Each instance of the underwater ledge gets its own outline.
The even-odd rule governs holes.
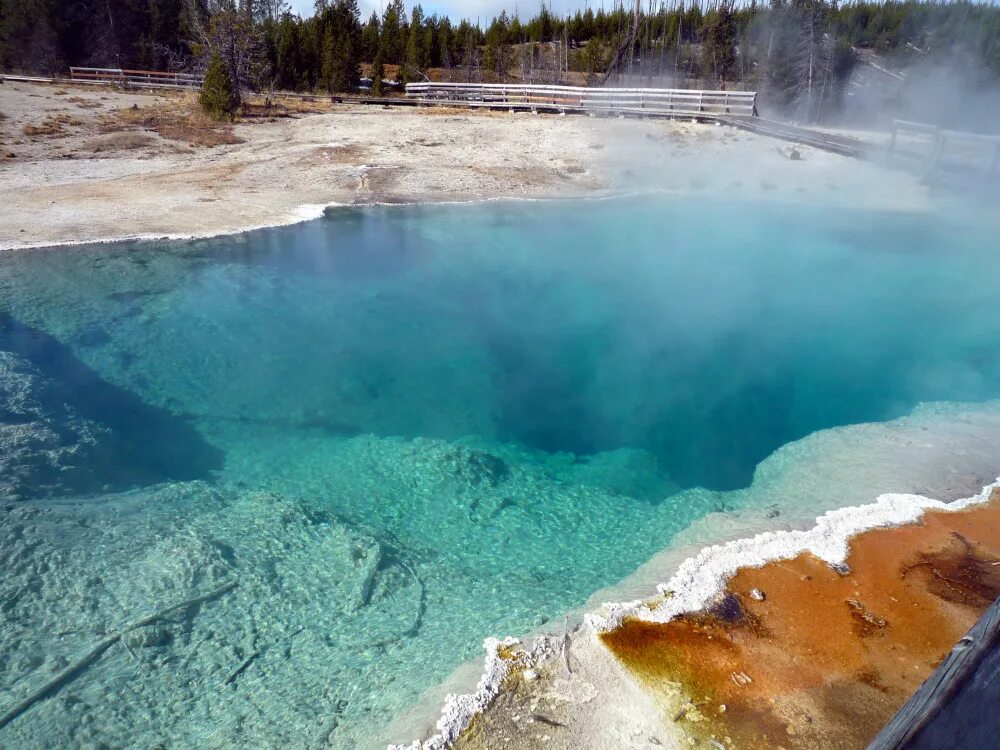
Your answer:
[[[854,636],[840,639],[851,647],[866,649],[871,639],[897,632],[905,605],[926,615],[928,602],[942,604],[930,617],[910,617],[917,633],[935,633],[909,655],[923,660],[907,673],[883,675],[885,664],[856,666],[849,689],[874,690],[881,699],[862,696],[871,714],[850,726],[873,737],[1000,592],[1000,571],[977,548],[983,547],[1000,559],[1000,400],[979,405],[948,403],[921,404],[911,415],[891,421],[831,428],[784,446],[759,465],[751,487],[724,495],[773,493],[799,499],[782,522],[759,501],[735,513],[715,513],[695,523],[671,545],[626,580],[593,596],[585,607],[567,615],[562,630],[519,638],[486,638],[484,666],[474,692],[448,693],[434,729],[418,730],[420,719],[414,714],[394,725],[389,734],[423,734],[423,739],[389,745],[389,750],[431,750],[504,746],[586,747],[707,746],[772,747],[779,736],[787,747],[811,747],[815,737],[803,732],[813,723],[801,694],[781,705],[793,719],[731,694],[733,690],[781,692],[780,677],[796,682],[788,670],[774,669],[755,681],[732,655],[743,639],[798,666],[824,643],[829,623],[847,624]],[[873,547],[893,550],[882,564],[899,563],[909,570],[926,567],[939,583],[942,575],[935,564],[974,578],[952,601],[928,585],[920,593],[921,609],[906,599],[886,618],[869,598],[900,593],[890,571],[870,571]],[[854,593],[833,607],[836,618],[813,617],[808,639],[788,624],[799,640],[766,639],[768,611],[809,611],[793,602],[832,582],[848,588],[861,580]],[[802,586],[787,598],[774,576],[791,576]],[[868,492],[874,502],[856,502],[866,489],[888,483],[906,491]],[[856,504],[817,510],[832,493]],[[689,647],[693,629],[718,653]],[[837,724],[817,710],[823,728]],[[636,599],[613,601],[637,591],[647,592]],[[840,707],[840,693],[827,702]]]
[[[833,476],[824,476],[822,472],[825,465],[838,463],[836,459],[832,458],[829,452],[832,446],[818,438],[795,446],[789,451],[782,449],[773,457],[761,465],[755,487],[761,497],[761,506],[766,505],[767,496],[783,500],[783,505],[761,513],[757,523],[752,523],[747,513],[715,513],[709,522],[703,525],[705,533],[688,539],[681,539],[681,543],[694,545],[689,554],[695,554],[706,544],[719,541],[732,535],[737,537],[751,533],[759,528],[763,530],[774,529],[780,522],[798,526],[800,523],[805,527],[811,524],[817,515],[832,507],[842,505],[863,504],[868,502],[881,491],[890,490],[909,490],[932,497],[960,497],[965,495],[959,494],[955,488],[926,484],[919,486],[902,487],[891,483],[887,486],[853,482],[853,477]],[[556,553],[547,557],[552,559],[559,555],[563,561],[571,558],[578,562],[574,565],[565,565],[568,574],[575,575],[584,569],[585,564],[599,571],[604,567],[604,575],[592,583],[577,584],[571,597],[560,599],[558,604],[553,606],[551,597],[548,606],[537,608],[550,618],[569,608],[578,606],[591,591],[616,579],[634,569],[647,557],[672,540],[678,539],[674,534],[683,527],[680,523],[670,528],[667,533],[647,531],[643,534],[649,542],[641,544],[641,551],[637,553],[633,550],[633,554],[624,565],[619,558],[613,574],[609,573],[617,555],[615,548],[617,544],[623,560],[625,544],[620,536],[609,531],[609,526],[595,523],[593,527],[596,533],[596,538],[605,537],[600,546],[602,553],[595,555],[592,548],[580,555],[579,548],[587,546],[576,543],[577,550],[566,549],[559,552],[559,546],[551,544],[573,534],[563,531],[557,532],[559,539],[553,533],[546,541],[543,534],[543,543],[537,545],[539,549],[556,546]],[[442,663],[440,643],[440,630],[438,634],[438,644],[434,643],[435,634],[428,630],[428,639],[422,643],[413,642],[411,654],[404,654],[408,658],[399,660],[411,663],[410,656],[423,657],[428,663],[436,660],[439,670],[432,680],[438,680],[461,659],[473,658],[467,650],[460,655],[452,651],[454,661],[449,661],[446,666]],[[515,607],[521,607],[523,602],[532,601],[532,594],[536,601],[552,596],[547,590],[541,587],[535,587],[531,581],[520,578],[523,583],[519,584],[512,578],[508,577],[504,583],[508,584],[510,592],[500,605],[507,611],[513,611]],[[647,586],[639,585],[640,576],[635,576],[633,588],[637,589],[634,593],[620,586],[622,590],[603,595],[594,601],[593,607],[599,606],[600,602],[609,600],[614,601],[646,597],[650,591],[654,590],[657,583],[667,580],[676,568],[665,564],[662,575],[651,576]],[[477,646],[483,634],[492,633],[513,633],[520,634],[525,633],[539,626],[543,621],[539,615],[510,627],[502,625],[490,625],[482,621],[477,625],[474,620],[468,620],[471,624],[471,635],[467,633]],[[740,497],[741,493],[712,493],[703,490],[690,493],[695,500],[699,495],[705,496],[707,501],[692,502],[692,507],[699,508],[702,512],[722,506],[731,508],[754,504],[754,502],[745,502],[741,503],[734,499]],[[229,476],[234,482],[243,483],[239,486],[253,487],[260,489],[257,485],[263,478],[263,471],[256,474],[247,471],[250,461],[243,460],[241,464],[233,464]],[[857,455],[848,454],[848,458],[869,469],[873,466],[879,465],[895,469],[895,456],[887,457],[881,454],[862,455],[856,451]],[[203,549],[190,549],[190,557],[214,561],[216,556],[220,556],[222,567],[228,562],[226,558],[231,556],[226,548],[214,547]],[[146,326],[140,326],[141,318],[133,316],[111,329],[115,335],[127,340],[126,331],[137,330]],[[382,639],[372,636],[370,641],[375,644],[373,650],[375,652],[371,659],[371,664],[381,666],[389,662],[380,651],[386,650],[381,645]],[[264,659],[258,658],[254,663],[250,676],[243,672],[227,685],[235,685],[241,680],[251,677],[258,669],[269,665],[266,653]],[[441,604],[441,609],[450,615],[458,610],[459,601],[457,597],[450,600],[446,595],[437,599]],[[364,744],[375,735],[374,722],[355,723],[359,733],[363,733]],[[754,457],[754,461],[747,465],[747,471],[740,477],[739,481],[726,485],[727,487],[740,486],[748,483],[753,464],[765,454],[763,452]],[[79,329],[75,320],[67,319],[63,322],[65,329],[56,326],[55,331],[67,330],[71,333],[66,340],[74,340]],[[406,559],[390,567],[393,574],[407,582],[416,576],[407,577],[405,567]],[[479,576],[469,576],[467,581],[475,583],[474,577],[486,577],[492,575],[493,561],[485,560],[486,564],[478,570]],[[239,592],[227,597],[223,603],[232,611],[238,611],[237,607],[232,606],[232,602],[243,595],[250,587],[240,587]],[[800,449],[804,445],[813,445],[821,459],[810,463],[805,460],[809,457]],[[283,731],[294,732],[296,719],[300,720],[305,712],[299,708],[295,717],[284,717],[288,721]],[[362,568],[368,569],[369,561],[378,557],[378,552],[370,557],[360,553],[356,572],[360,573]],[[812,504],[806,503],[804,507],[800,507],[793,502],[808,490],[812,493]],[[357,669],[354,675],[347,675],[345,670],[334,678],[343,681],[355,678],[359,684],[364,678],[356,678],[355,675],[364,673],[364,669]],[[333,675],[333,664],[320,658],[315,658],[314,663],[322,665],[321,669],[328,675]],[[399,454],[399,451],[379,451],[378,446],[388,446],[393,441],[376,441],[378,445],[370,453],[384,453],[387,458],[393,453]],[[474,538],[478,536],[479,540],[473,544],[482,545],[483,538],[473,525],[463,527],[471,531],[468,537]],[[365,591],[370,590],[363,581],[358,585],[357,599],[363,601],[367,598]],[[295,496],[311,494],[318,496],[324,493],[314,491],[320,488],[318,482],[312,482],[310,489]],[[466,596],[461,589],[476,591],[474,587],[462,585],[453,586],[451,593]],[[446,537],[440,537],[434,546],[438,550],[447,549],[449,541]],[[368,547],[368,538],[361,534],[359,550],[363,553],[375,546]],[[548,627],[555,629],[554,635],[558,638],[562,630],[561,614],[554,624]],[[153,592],[157,596],[151,600],[170,602],[171,598],[165,592]],[[209,424],[209,429],[206,434],[217,435],[224,431],[219,429],[219,423]],[[330,717],[333,713],[329,704],[316,710],[324,717]],[[237,668],[247,656],[234,653],[231,657]],[[111,307],[113,313],[115,307],[126,307],[134,309],[138,307],[131,302],[120,303],[116,299],[116,305]],[[355,633],[366,638],[371,636],[372,630],[360,627]],[[340,727],[341,736],[346,736],[350,728],[346,720],[342,720]],[[984,463],[980,476],[985,478],[987,469],[994,472],[995,467]],[[389,612],[393,611],[392,603],[395,599],[386,597],[385,611]],[[195,638],[189,641],[179,639],[180,645],[194,646],[199,639]],[[590,514],[585,509],[580,513],[581,505],[577,503],[577,515],[590,515],[600,522],[596,515]],[[313,581],[309,587],[313,590],[307,594],[312,598],[320,587]],[[732,443],[736,444],[747,439],[747,434],[734,436]],[[350,441],[352,448],[368,442],[364,438]],[[281,488],[265,482],[263,484],[274,490],[278,496],[282,495]],[[421,587],[416,582],[402,590],[414,592]],[[933,454],[933,450],[926,450],[921,457],[921,461],[925,461]],[[963,485],[973,485],[972,477],[977,474],[970,470],[968,482],[963,480]],[[350,545],[352,555],[355,542],[345,538],[342,546]],[[314,455],[324,463],[328,463],[325,456],[321,455],[322,451],[316,451]],[[948,357],[948,350],[937,349],[937,353],[943,358]],[[150,307],[162,310],[170,306],[151,303]],[[400,702],[391,708],[398,710],[410,704]],[[420,735],[416,732],[402,735],[403,740]],[[253,451],[246,451],[244,458],[254,460]],[[339,424],[330,426],[330,431],[335,432],[342,428]],[[987,300],[993,301],[991,287],[987,289]],[[566,548],[574,546],[573,539],[566,539]],[[772,512],[779,513],[780,517],[768,518],[767,514]],[[502,507],[503,498],[497,497],[497,505],[492,507]],[[360,449],[351,456],[365,455],[365,451]],[[304,682],[299,673],[295,678],[301,686]],[[835,420],[843,423],[854,421],[848,418]],[[544,524],[538,524],[543,529],[548,525],[557,528],[557,524]],[[436,717],[440,702],[434,706],[433,712]],[[311,417],[307,412],[304,422],[308,424]],[[476,676],[478,677],[481,665],[476,665]],[[378,695],[389,694],[380,690],[374,691]],[[410,628],[409,623],[405,623],[401,631]],[[306,527],[304,518],[297,526]],[[925,348],[927,343],[925,337],[920,345]],[[416,445],[427,445],[422,441],[414,441]],[[145,373],[154,370],[157,368],[147,367]],[[303,536],[313,539],[309,534],[303,531]],[[671,541],[670,553],[676,549]],[[430,684],[431,680],[427,680],[420,688]],[[288,664],[290,672],[292,659],[288,658]],[[490,618],[495,623],[503,618]],[[884,425],[876,428],[884,433]],[[992,445],[996,445],[995,438],[990,438]],[[75,253],[67,253],[66,258],[72,257]],[[305,666],[301,659],[296,659],[300,665]],[[812,468],[808,471],[802,468],[807,465]],[[83,334],[90,335],[90,330],[84,330]],[[194,254],[201,259],[200,250]],[[351,601],[350,596],[344,596],[344,600]],[[126,348],[123,353],[130,353],[131,349]],[[574,659],[579,655],[574,648]],[[884,412],[864,415],[875,416]],[[481,517],[479,509],[476,514],[477,518]],[[340,525],[333,520],[330,525]],[[319,540],[314,540],[315,546],[319,545]],[[767,489],[767,482],[771,482],[770,489]],[[112,366],[111,372],[115,372],[117,368]],[[809,485],[806,480],[811,481],[815,486]],[[720,502],[712,502],[713,498],[717,498]],[[939,467],[934,473],[944,470]],[[784,483],[777,480],[785,477]],[[423,448],[417,451],[423,455]],[[141,340],[146,340],[144,332]],[[288,593],[298,595],[298,591]],[[438,448],[427,452],[434,453]],[[264,579],[272,577],[265,574]],[[346,746],[352,746],[347,744],[348,740],[344,740]],[[717,465],[709,461],[710,466]],[[274,654],[273,648],[268,654]],[[321,425],[324,420],[317,420]],[[488,513],[493,508],[486,508]],[[893,481],[899,477],[892,476]],[[326,557],[327,565],[330,557]],[[782,461],[782,456],[788,460]],[[303,462],[304,467],[309,462]],[[392,493],[386,493],[390,498]],[[468,645],[468,639],[463,646]],[[664,558],[670,557],[665,553]],[[131,325],[127,321],[134,321]],[[518,462],[511,462],[512,466]],[[600,559],[604,555],[606,560]],[[443,449],[444,445],[437,446]],[[116,291],[121,288],[116,286]],[[976,486],[981,486],[981,481]],[[832,487],[836,492],[831,492]],[[128,674],[123,678],[128,679]],[[320,229],[317,225],[314,229]],[[139,373],[144,372],[140,368]],[[240,431],[246,428],[240,427]],[[825,493],[818,490],[826,490]],[[543,592],[539,597],[539,591]],[[244,692],[241,686],[240,692]],[[499,523],[495,526],[500,527]]]

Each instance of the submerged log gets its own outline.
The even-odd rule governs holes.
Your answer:
[[[52,696],[99,660],[104,653],[130,632],[149,625],[178,610],[187,609],[217,598],[236,588],[239,583],[231,581],[210,592],[164,608],[120,629],[97,644],[82,658],[69,666],[0,716],[0,730],[22,715],[37,703]]]

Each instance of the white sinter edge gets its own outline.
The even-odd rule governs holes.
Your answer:
[[[180,233],[141,233],[83,239],[79,240],[45,241],[26,243],[0,240],[0,253],[28,250],[49,249],[97,244],[113,244],[129,242],[172,241],[185,241],[211,239],[289,226],[314,220],[322,217],[327,209],[373,206],[459,205],[501,202],[545,203],[585,200],[601,201],[624,197],[641,196],[642,192],[611,193],[581,196],[557,197],[505,196],[448,200],[431,199],[426,201],[367,201],[348,203],[333,202],[318,204],[301,204],[282,217],[274,221],[200,232]],[[362,173],[371,169],[377,169],[378,165],[359,165],[358,170]],[[680,191],[656,191],[672,193]]]
[[[649,622],[664,623],[682,614],[700,611],[713,602],[724,589],[727,582],[739,569],[760,567],[774,560],[791,558],[808,551],[832,566],[843,566],[848,555],[850,539],[858,534],[875,528],[899,526],[915,522],[928,510],[955,512],[987,501],[1000,483],[999,478],[974,496],[947,503],[920,495],[888,493],[879,496],[874,503],[832,510],[819,517],[812,529],[797,531],[775,531],[708,547],[681,563],[670,581],[657,587],[659,593],[670,597],[651,608],[643,600],[603,604],[608,615],[587,614],[586,619],[597,633],[616,629],[627,616]]]
[[[626,616],[661,624],[683,614],[702,610],[718,597],[731,577],[741,568],[760,567],[774,560],[791,558],[808,551],[832,566],[843,565],[848,555],[850,539],[860,533],[876,528],[899,526],[915,522],[928,510],[956,512],[987,501],[1000,484],[999,477],[975,495],[948,503],[919,495],[889,493],[879,496],[874,503],[829,511],[818,518],[814,527],[801,531],[775,531],[704,548],[697,555],[683,561],[669,582],[656,587],[660,594],[670,593],[670,597],[653,609],[642,600],[603,604],[608,615],[586,614],[586,620],[595,633],[615,630]],[[531,650],[514,659],[500,658],[499,649],[519,644],[518,639],[509,637],[502,640],[487,638],[483,645],[487,653],[484,670],[475,693],[460,695],[448,694],[436,727],[438,733],[424,741],[417,740],[407,745],[390,745],[388,750],[445,750],[454,742],[475,716],[485,710],[498,694],[503,680],[515,667],[526,667],[553,655],[553,648],[546,638],[539,638]]]
[[[499,651],[501,647],[510,647],[521,643],[518,639],[510,637],[501,640],[491,637],[485,640],[483,646],[487,653],[483,675],[480,679],[475,693],[461,695],[449,694],[446,698],[441,716],[436,725],[438,733],[424,741],[415,741],[408,745],[390,745],[388,750],[444,750],[452,744],[476,714],[481,713],[489,705],[499,692],[502,681],[515,666],[527,664],[527,659],[520,661],[501,658]]]
[[[128,242],[169,241],[183,241],[209,239],[226,236],[232,236],[261,230],[289,226],[321,218],[327,209],[350,205],[332,202],[324,204],[301,204],[279,219],[266,223],[252,224],[233,228],[208,230],[203,232],[181,233],[143,233],[110,237],[54,242],[17,243],[0,241],[0,252],[14,252],[20,250],[29,250],[99,244],[114,244]]]

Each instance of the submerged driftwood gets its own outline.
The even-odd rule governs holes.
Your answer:
[[[114,645],[122,640],[125,635],[138,629],[152,624],[176,611],[189,608],[217,598],[235,589],[239,583],[231,581],[207,593],[188,599],[160,610],[122,628],[98,643],[82,658],[65,669],[3,714],[0,718],[0,729],[12,722],[37,703],[53,695],[72,681],[100,659],[103,654]]]

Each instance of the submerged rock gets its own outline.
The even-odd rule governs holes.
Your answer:
[[[82,490],[100,488],[97,460],[103,446],[113,443],[110,430],[83,418],[68,404],[60,399],[56,390],[29,362],[10,352],[0,350],[0,500],[16,500],[59,493],[66,487]]]
[[[366,675],[346,665],[359,659],[342,644],[380,643],[382,652],[411,635],[422,611],[422,593],[413,568],[397,555],[371,555],[381,543],[338,518],[269,493],[224,491],[201,483],[188,483],[47,506],[29,502],[12,505],[0,519],[0,561],[5,571],[5,595],[2,599],[0,693],[8,705],[16,703],[107,637],[160,611],[165,615],[131,631],[55,693],[60,698],[32,708],[0,730],[0,744],[6,747],[155,746],[167,735],[184,747],[202,745],[206,718],[211,719],[214,736],[226,746],[301,747],[313,728],[325,726],[333,715],[365,712]],[[215,589],[224,594],[189,607],[169,609]],[[356,550],[362,550],[376,570],[359,562]],[[358,592],[364,592],[364,606],[356,607]]]
[[[105,380],[79,359],[72,350],[54,337],[0,312],[0,499],[13,500],[101,493],[169,480],[202,478],[221,466],[223,454],[184,420],[144,402],[134,394]]]

